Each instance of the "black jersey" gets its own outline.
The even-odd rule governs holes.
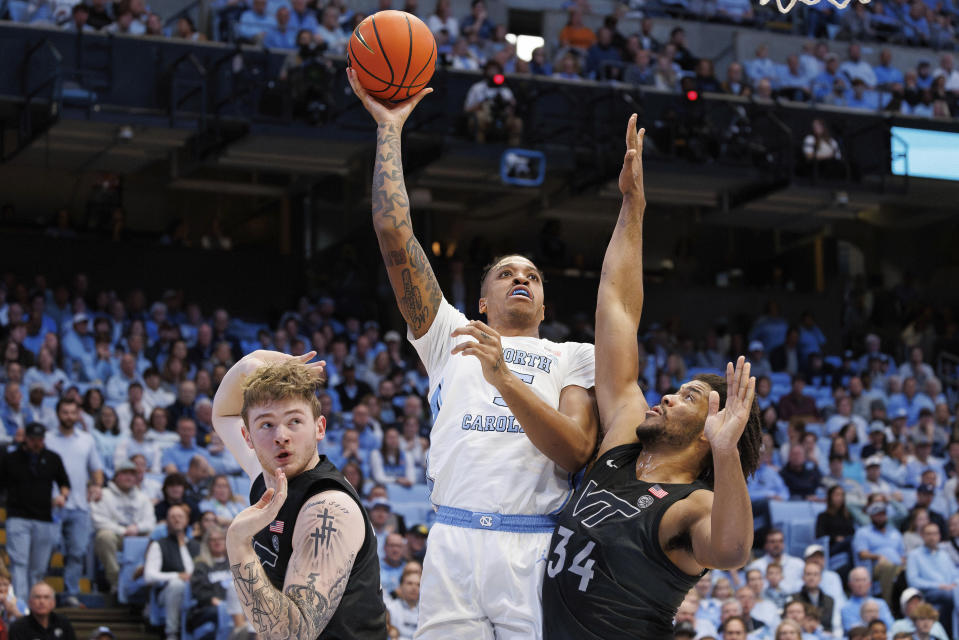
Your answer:
[[[614,447],[597,460],[559,517],[551,541],[543,588],[543,627],[545,640],[672,639],[672,620],[685,595],[702,576],[683,573],[667,556],[659,543],[659,528],[662,517],[669,507],[698,489],[708,489],[707,485],[698,481],[691,484],[652,484],[636,480],[635,467],[641,444]]]
[[[345,592],[335,613],[317,640],[385,640],[387,636],[385,608],[380,585],[380,571],[376,541],[368,515],[355,490],[336,468],[325,456],[321,456],[320,461],[313,469],[304,472],[289,480],[287,497],[274,523],[257,533],[253,539],[254,548],[266,574],[275,588],[282,591],[292,547],[293,529],[302,506],[316,494],[329,490],[338,490],[349,494],[360,507],[365,524],[366,536],[352,567]],[[252,484],[249,502],[254,505],[267,490],[261,473]]]

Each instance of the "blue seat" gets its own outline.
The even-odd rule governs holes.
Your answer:
[[[789,554],[797,557],[802,557],[807,546],[816,542],[815,533],[815,521],[804,520],[790,523],[788,528],[787,551]]]
[[[146,585],[142,577],[134,578],[134,573],[144,562],[146,549],[151,539],[145,537],[128,537],[124,539],[123,546],[118,557],[119,569],[117,600],[123,604],[142,604],[146,602]]]
[[[785,372],[774,372],[769,374],[770,381],[773,386],[782,386],[787,388],[791,388],[791,375]]]
[[[417,503],[428,507],[430,503],[429,500],[429,490],[425,484],[415,484],[410,487],[405,487],[395,484],[390,486],[388,490],[391,504],[408,503]]]

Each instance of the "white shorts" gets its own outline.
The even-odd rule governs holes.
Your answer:
[[[430,530],[421,584],[418,627],[414,637],[418,640],[529,640],[542,638],[542,609],[541,590],[551,533],[517,533],[466,528],[437,523]]]

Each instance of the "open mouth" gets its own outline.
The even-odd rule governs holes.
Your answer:
[[[510,291],[509,297],[519,297],[527,299],[531,301],[533,297],[531,291],[526,287],[522,285],[518,285]]]
[[[292,459],[292,452],[284,451],[274,457],[280,464],[284,464],[288,462]]]

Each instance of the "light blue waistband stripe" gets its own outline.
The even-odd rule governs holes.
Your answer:
[[[550,533],[554,530],[556,523],[555,517],[547,515],[511,515],[495,513],[476,512],[452,507],[437,506],[435,522],[458,527],[519,533]]]

